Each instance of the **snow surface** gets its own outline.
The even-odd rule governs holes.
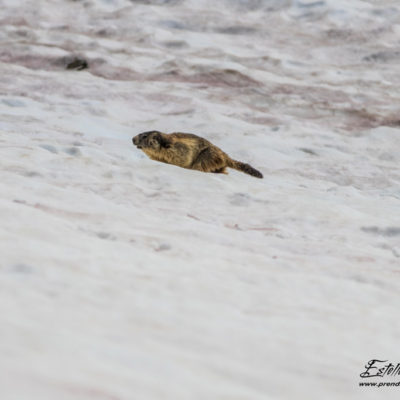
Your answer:
[[[0,1],[0,400],[94,399],[105,400],[168,399],[398,399],[400,388],[360,388],[358,384],[366,362],[374,357],[400,363],[399,337],[400,277],[400,93],[400,2],[388,0],[247,0],[82,0]],[[191,132],[207,137],[233,157],[249,163],[264,173],[263,181],[232,170],[228,175],[204,174],[152,161],[131,145],[132,136],[149,129]],[[64,69],[73,56],[85,57],[90,68],[80,71]]]

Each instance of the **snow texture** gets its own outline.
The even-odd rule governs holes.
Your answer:
[[[349,0],[138,0],[0,0],[0,399],[5,400],[142,400],[384,399],[399,398],[399,388],[359,388],[365,363],[374,358],[400,363],[399,337],[400,277],[400,56],[399,43],[400,6],[397,0]],[[131,145],[132,136],[150,129],[190,132],[206,137],[236,159],[249,163],[264,173],[263,181],[230,169],[229,175],[207,174],[152,161]]]

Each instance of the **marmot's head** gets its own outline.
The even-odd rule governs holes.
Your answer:
[[[135,146],[140,149],[146,148],[150,148],[158,151],[162,147],[169,147],[168,142],[163,136],[162,132],[156,131],[148,131],[137,135],[137,136],[133,137],[132,141]]]

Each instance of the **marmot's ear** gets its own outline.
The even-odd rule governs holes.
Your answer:
[[[171,146],[171,142],[170,140],[166,138],[161,135],[159,135],[158,139],[161,147],[166,148],[170,148]]]

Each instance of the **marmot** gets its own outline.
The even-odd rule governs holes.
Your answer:
[[[133,143],[147,155],[151,159],[189,169],[199,170],[204,172],[225,173],[227,167],[241,171],[258,178],[264,178],[260,172],[249,165],[232,159],[219,148],[203,138],[193,134],[185,133],[175,133],[167,134],[157,131],[148,131],[137,135],[132,139]]]

